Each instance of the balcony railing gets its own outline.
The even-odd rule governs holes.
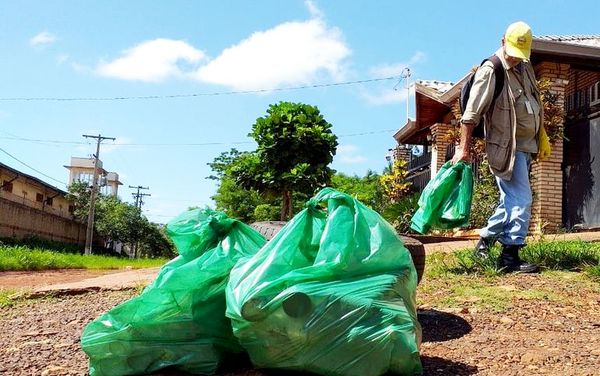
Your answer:
[[[429,182],[431,177],[431,172],[430,168],[426,168],[421,171],[419,171],[407,177],[407,181],[411,182],[411,189],[414,191],[421,192]]]
[[[419,156],[414,156],[412,153],[408,164],[408,171],[411,172],[417,171],[424,168],[429,167],[431,162],[431,152],[426,152]]]

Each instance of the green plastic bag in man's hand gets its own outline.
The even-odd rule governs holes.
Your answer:
[[[426,186],[421,195],[418,203],[419,207],[411,221],[411,228],[416,231],[422,234],[428,233],[431,228],[444,229],[449,229],[464,226],[468,223],[470,214],[473,191],[473,176],[471,166],[462,160],[453,165],[450,161],[445,163],[437,174]]]

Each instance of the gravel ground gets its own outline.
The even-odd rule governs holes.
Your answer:
[[[447,296],[452,282],[426,281],[419,293],[420,308],[419,317],[423,327],[422,359],[426,375],[597,375],[600,362],[600,289],[598,284],[582,284],[572,281],[559,281],[543,277],[510,276],[481,283],[515,292],[508,307],[499,312],[492,309],[483,309],[478,297],[467,297],[459,304],[441,304],[440,296]],[[79,345],[79,336],[85,324],[106,310],[136,294],[135,290],[100,292],[22,301],[11,307],[0,308],[0,375],[86,375],[87,360]],[[230,365],[230,371],[222,372],[222,376],[262,376],[274,374],[250,369],[246,364]],[[551,294],[526,298],[516,292],[553,291]],[[181,375],[172,371],[160,375]],[[568,297],[562,302],[560,296]]]

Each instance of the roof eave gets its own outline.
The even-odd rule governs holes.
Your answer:
[[[576,58],[591,59],[600,61],[600,48],[592,46],[582,45],[570,43],[537,39],[534,39],[532,45],[532,54],[549,55],[553,55]]]

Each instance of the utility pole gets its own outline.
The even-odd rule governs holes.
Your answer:
[[[98,136],[88,135],[82,135],[83,137],[88,138],[93,138],[97,139],[97,147],[94,162],[94,167],[92,183],[92,188],[90,196],[90,206],[89,210],[87,227],[86,236],[85,255],[89,255],[92,253],[92,249],[93,231],[94,225],[95,203],[98,186],[98,165],[100,149],[100,145],[102,141],[107,139],[111,140],[115,140],[115,138],[109,137],[104,137],[99,134]]]
[[[135,199],[135,205],[138,210],[139,210],[139,214],[141,215],[141,208],[144,202],[143,201],[143,197],[146,196],[151,196],[151,194],[141,193],[140,190],[148,190],[149,188],[150,187],[136,186],[129,186],[129,188],[132,188],[137,189],[137,193],[132,193],[132,195]],[[138,250],[139,246],[137,240],[133,245],[133,257],[139,257]]]
[[[143,197],[146,196],[151,196],[151,194],[141,193],[140,194],[140,190],[148,190],[149,188],[150,187],[136,186],[129,186],[129,188],[132,188],[137,189],[137,193],[132,193],[132,195],[135,199],[135,204],[136,208],[140,209],[140,212],[143,204]]]

